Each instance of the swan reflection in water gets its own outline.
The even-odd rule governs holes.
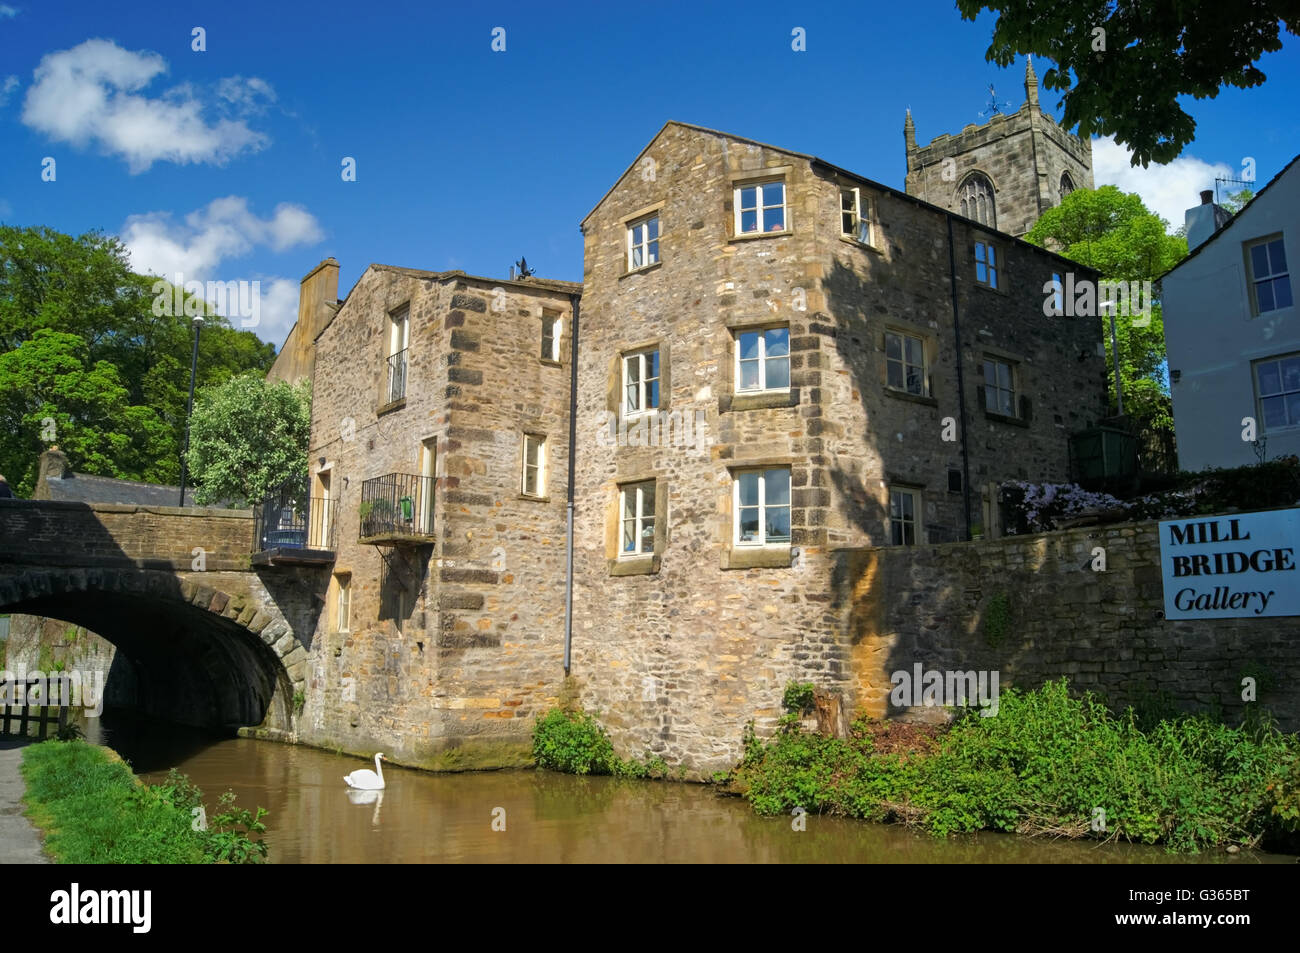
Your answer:
[[[346,792],[350,803],[362,805],[373,804],[372,826],[379,827],[380,815],[384,792],[382,789],[375,790],[350,789]]]

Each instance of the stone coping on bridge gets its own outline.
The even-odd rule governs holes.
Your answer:
[[[253,520],[254,516],[253,508],[237,509],[210,507],[195,507],[163,506],[147,504],[128,504],[55,500],[0,499],[0,506],[19,505],[34,505],[50,509],[83,510],[87,509],[98,512],[126,513],[143,512],[161,515],[204,516]]]

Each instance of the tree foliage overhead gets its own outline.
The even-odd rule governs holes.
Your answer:
[[[118,239],[95,231],[76,237],[43,227],[0,226],[0,346],[7,372],[0,379],[0,468],[20,496],[30,494],[35,482],[39,452],[55,442],[67,453],[74,470],[105,476],[165,483],[178,483],[184,434],[193,334],[190,317],[154,314],[155,278],[132,273],[124,246]],[[206,308],[198,361],[198,385],[212,385],[248,370],[266,371],[274,359],[274,348]],[[53,435],[41,424],[47,417],[56,421]],[[73,375],[67,383],[57,380],[64,373]]]
[[[1050,248],[1079,263],[1099,270],[1102,280],[1152,282],[1188,254],[1185,238],[1166,234],[1167,222],[1146,208],[1138,195],[1124,193],[1112,185],[1093,190],[1079,189],[1066,196],[1060,205],[1045,212],[1025,237],[1030,243]],[[1126,413],[1168,428],[1172,425],[1161,308],[1157,301],[1152,306],[1148,324],[1143,326],[1144,316],[1117,315],[1115,321],[1120,353],[1120,370]],[[1103,317],[1103,335],[1107,351],[1107,371],[1112,405],[1116,397],[1109,317]]]
[[[1223,86],[1246,88],[1261,85],[1267,77],[1255,64],[1262,54],[1282,49],[1281,30],[1300,35],[1300,4],[1295,0],[1180,0],[1176,2],[1132,0],[956,0],[962,17],[973,21],[984,8],[999,15],[985,59],[1005,68],[1023,53],[1044,57],[1056,65],[1041,77],[1043,89],[1062,92],[1063,124],[1083,136],[1110,135],[1133,151],[1132,164],[1169,163],[1194,137],[1196,122],[1179,104],[1178,97],[1215,98]]]
[[[283,381],[268,382],[260,373],[247,373],[203,390],[195,399],[188,464],[196,483],[196,502],[203,504],[224,501],[254,505],[288,480],[306,473],[310,431],[310,390],[307,381],[295,386]]]

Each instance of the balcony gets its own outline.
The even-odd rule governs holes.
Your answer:
[[[363,481],[361,491],[359,541],[366,544],[383,545],[411,544],[416,545],[430,545],[435,542],[434,523],[435,477],[397,473],[393,473]]]
[[[404,400],[406,393],[407,367],[407,348],[387,357],[387,383],[384,407]]]
[[[334,559],[334,502],[326,497],[310,497],[308,478],[302,477],[287,482],[269,495],[255,510],[255,523],[252,564],[256,566],[295,565],[319,565],[332,563]]]

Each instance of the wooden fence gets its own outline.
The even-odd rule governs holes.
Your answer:
[[[56,724],[60,734],[68,723],[73,680],[65,676],[52,676],[47,678],[27,677],[0,683],[0,736],[16,735],[20,737],[29,736],[32,727],[36,726],[38,739],[45,740],[48,736],[49,725]]]

